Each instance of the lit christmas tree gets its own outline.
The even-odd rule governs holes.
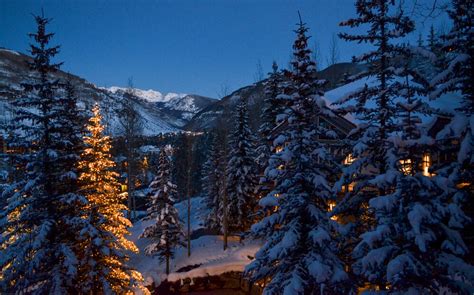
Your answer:
[[[87,128],[89,135],[85,137],[86,148],[82,155],[79,167],[82,173],[79,178],[83,191],[88,201],[86,217],[93,228],[84,233],[83,258],[81,262],[82,287],[85,292],[96,294],[107,293],[105,294],[131,292],[138,287],[138,282],[142,280],[142,275],[127,265],[129,252],[138,252],[137,247],[125,237],[129,234],[128,229],[132,224],[123,214],[128,208],[123,204],[126,199],[126,194],[120,193],[120,185],[117,180],[118,174],[111,170],[115,165],[110,156],[111,142],[109,137],[103,135],[104,127],[101,123],[102,118],[98,105],[93,108],[93,116],[89,121]]]

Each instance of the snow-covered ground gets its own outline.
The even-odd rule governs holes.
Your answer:
[[[140,250],[140,253],[131,257],[131,265],[141,272],[145,279],[145,285],[149,285],[153,283],[158,284],[166,278],[170,281],[177,281],[186,278],[204,277],[210,275],[217,275],[231,271],[243,271],[244,267],[249,263],[261,245],[260,241],[247,240],[241,243],[238,237],[229,237],[229,247],[225,252],[223,249],[223,236],[203,236],[191,241],[191,249],[192,255],[188,257],[186,248],[181,248],[177,249],[175,257],[170,263],[171,271],[168,278],[165,273],[165,266],[164,262],[160,262],[158,257],[150,257],[145,255],[143,250],[150,242],[146,239],[138,239],[144,228],[153,221],[140,221],[135,223],[131,231],[131,240],[134,241]],[[196,197],[191,199],[191,230],[193,231],[204,227],[203,220],[208,211],[202,197]],[[180,217],[183,222],[183,228],[186,229],[187,202],[183,201],[175,205],[179,212]],[[198,265],[200,266],[185,272],[175,272],[184,267]]]

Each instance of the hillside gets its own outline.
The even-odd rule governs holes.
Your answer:
[[[263,102],[264,80],[252,85],[241,88],[224,97],[219,101],[210,105],[199,112],[191,119],[189,123],[184,126],[184,129],[192,131],[208,130],[216,126],[216,122],[223,123],[220,119],[227,123],[236,104],[238,98],[241,97],[248,99],[251,122],[255,126],[259,125],[259,119],[260,109]],[[329,67],[319,72],[319,78],[324,79],[328,81],[327,90],[333,89],[343,84],[345,74],[353,75],[358,73],[365,69],[366,66],[349,63],[340,63]]]
[[[138,111],[144,135],[150,136],[162,133],[173,132],[178,130],[189,121],[191,117],[202,109],[213,103],[213,99],[196,95],[178,94],[163,94],[154,90],[145,90],[135,89],[136,98],[133,102],[134,107]],[[80,77],[61,71],[54,73],[53,78],[64,81],[68,78],[74,86],[79,100],[79,108],[89,110],[96,101],[100,104],[107,124],[107,131],[114,135],[120,135],[122,130],[118,113],[121,107],[124,96],[125,89],[120,87],[102,88],[95,85]],[[5,49],[0,49],[0,121],[4,122],[10,118],[8,107],[11,100],[22,94],[22,83],[34,81],[37,77],[28,69],[27,62],[32,58],[21,53]]]

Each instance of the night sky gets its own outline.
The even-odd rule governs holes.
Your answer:
[[[309,27],[313,42],[319,42],[323,68],[326,63],[331,36],[342,30],[337,23],[355,15],[353,0],[183,0],[149,1],[45,1],[32,0],[26,1],[4,0],[0,2],[0,46],[23,52],[27,51],[29,41],[26,34],[36,30],[31,13],[41,13],[42,6],[46,16],[55,18],[48,30],[57,33],[52,43],[62,45],[58,60],[65,62],[62,69],[78,75],[100,86],[125,86],[129,77],[133,77],[135,86],[144,89],[152,88],[164,92],[193,93],[215,97],[223,85],[227,85],[231,91],[253,83],[257,63],[260,59],[265,73],[269,71],[273,59],[285,67],[288,62],[294,37],[293,30],[298,20],[298,10]],[[437,29],[449,27],[446,15],[420,16],[425,11],[410,6],[414,1],[406,1],[407,9],[418,24],[417,31],[410,38],[413,43],[421,32],[426,35],[432,23]],[[357,45],[339,40],[340,61],[349,61],[351,57],[367,50],[367,45]],[[434,0],[418,0],[425,7],[429,7]]]

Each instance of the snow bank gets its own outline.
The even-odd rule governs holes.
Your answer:
[[[191,249],[192,255],[188,257],[186,248],[181,248],[177,249],[175,258],[171,260],[170,267],[172,272],[167,277],[165,273],[165,263],[160,261],[158,257],[151,257],[144,254],[145,247],[150,243],[148,239],[139,239],[138,237],[149,224],[154,221],[147,220],[136,222],[131,230],[131,235],[130,239],[135,242],[141,253],[132,256],[130,264],[138,270],[142,274],[145,279],[145,285],[158,284],[167,278],[170,281],[177,281],[186,278],[204,277],[210,275],[218,275],[226,272],[235,271],[241,272],[254,256],[257,251],[261,246],[262,242],[253,240],[248,240],[241,243],[239,237],[229,237],[228,243],[229,247],[225,252],[223,249],[223,236],[203,236],[191,241]],[[194,231],[204,227],[204,218],[207,214],[208,210],[205,205],[205,199],[202,197],[196,197],[191,199],[191,230]],[[186,200],[174,205],[178,210],[180,218],[183,221],[185,230],[187,227],[187,202]],[[200,266],[185,272],[175,272],[184,267],[198,265]]]

